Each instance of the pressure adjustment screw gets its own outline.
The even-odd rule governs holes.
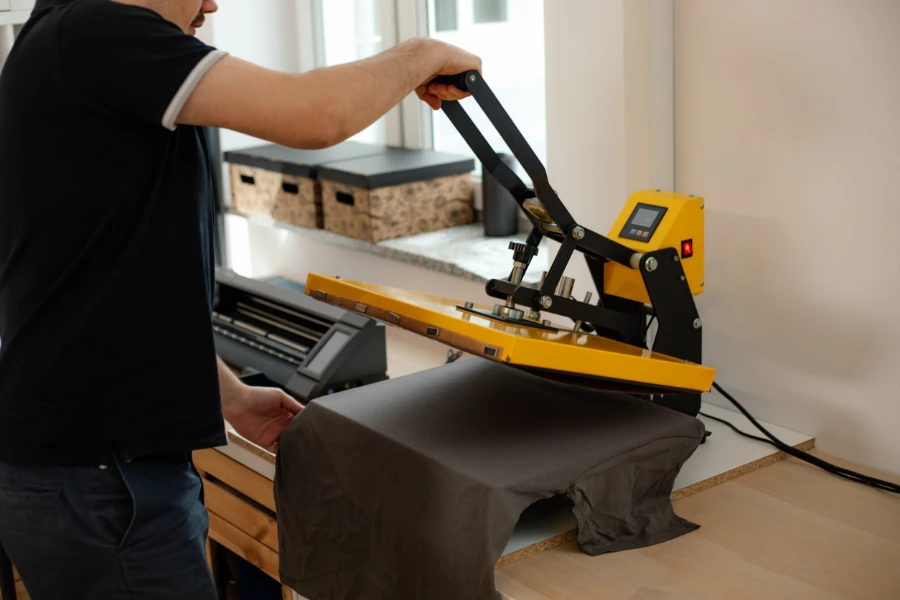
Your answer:
[[[476,81],[476,77],[474,74],[470,74],[468,78],[468,79],[470,82],[474,82]]]
[[[674,262],[680,262],[680,259],[678,255],[676,254],[673,258]]]
[[[572,230],[571,234],[574,239],[579,240],[583,239],[585,235],[585,231],[583,227],[579,226],[575,226]]]
[[[702,325],[701,321],[698,317],[697,319],[695,319],[693,323],[693,327],[696,329],[700,329]]]
[[[645,263],[645,269],[649,272],[655,271],[658,266],[658,261],[653,257],[649,257]]]
[[[553,301],[551,297],[545,295],[540,298],[540,305],[545,309],[549,309],[552,305]]]
[[[531,246],[525,243],[514,242],[510,242],[508,248],[514,252],[514,261],[528,264],[533,256],[538,255],[538,249]]]

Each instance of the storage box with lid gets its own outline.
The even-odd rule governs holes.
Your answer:
[[[322,188],[322,200],[325,230],[370,242],[374,242],[472,223],[474,219],[473,200],[474,191],[472,173],[475,167],[474,159],[465,156],[425,150],[386,148],[382,153],[364,157],[322,164],[317,172]]]
[[[229,165],[231,188],[231,210],[239,214],[264,216],[279,221],[303,227],[322,228],[322,213],[321,194],[316,178],[317,167],[323,163],[363,157],[383,152],[385,146],[348,141],[326,149],[318,150],[299,150],[273,144],[225,152],[224,159]]]

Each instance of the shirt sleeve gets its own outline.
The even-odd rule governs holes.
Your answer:
[[[175,129],[175,120],[192,92],[205,74],[226,53],[216,49],[187,34],[152,10],[105,0],[89,0],[74,4],[61,23],[59,32],[60,66],[64,87],[75,99],[88,107],[110,115],[161,125],[171,130]]]

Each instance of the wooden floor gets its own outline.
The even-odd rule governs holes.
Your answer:
[[[701,525],[698,530],[667,543],[643,549],[589,558],[573,542],[502,568],[496,572],[497,589],[512,600],[572,600],[627,599],[631,600],[812,599],[900,599],[900,496],[844,481],[795,459],[788,459],[674,503],[678,514]],[[900,477],[891,477],[814,450],[815,455],[855,470],[900,483]]]

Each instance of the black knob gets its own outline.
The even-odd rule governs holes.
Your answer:
[[[538,254],[538,249],[529,245],[524,243],[510,242],[509,245],[509,249],[513,250],[514,254],[514,261],[528,264],[532,258]]]

